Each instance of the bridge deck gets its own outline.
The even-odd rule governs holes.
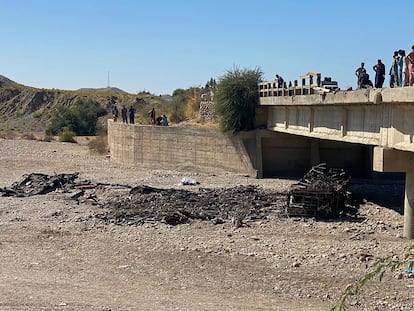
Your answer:
[[[351,91],[338,91],[334,93],[326,93],[307,95],[281,96],[260,96],[260,106],[267,108],[267,128],[271,130],[281,132],[304,136],[378,146],[414,152],[414,87],[403,87],[405,88],[370,89]]]

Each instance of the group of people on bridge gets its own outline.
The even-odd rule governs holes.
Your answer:
[[[125,105],[123,105],[121,109],[121,112],[122,122],[126,124],[135,124],[135,113],[136,109],[131,105],[128,111]],[[155,108],[152,108],[149,112],[150,124],[155,125],[168,126],[168,121],[166,115],[164,114],[158,117],[156,117]],[[112,110],[113,121],[117,123],[119,116],[119,111],[116,105],[113,105]],[[128,114],[129,116],[129,123],[128,120]]]
[[[407,56],[405,50],[400,49],[400,50],[394,52],[393,57],[392,64],[389,71],[390,78],[389,83],[389,87],[397,87],[414,86],[414,45],[412,46],[412,50]],[[372,83],[366,70],[364,61],[362,62],[360,67],[356,69],[355,74],[357,78],[358,89],[369,88],[375,87],[376,88],[382,88],[385,80],[386,72],[385,66],[380,58],[373,67],[375,74],[375,84]]]
[[[149,112],[150,119],[150,123],[153,125],[168,126],[168,122],[167,118],[165,114],[160,115],[162,116],[156,117],[155,108],[152,108]]]
[[[129,110],[127,109],[125,105],[123,105],[121,109],[122,122],[128,124],[128,111],[129,113],[129,124],[134,124],[135,122],[135,108],[132,106],[130,106]],[[119,116],[119,112],[117,107],[115,104],[112,108],[112,113],[114,122],[117,122]]]

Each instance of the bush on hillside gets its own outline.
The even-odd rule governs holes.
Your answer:
[[[181,94],[180,95],[174,96],[173,97],[172,103],[170,104],[168,113],[170,116],[169,118],[171,122],[175,123],[179,123],[185,120],[185,113],[187,98],[185,95]]]
[[[250,130],[254,129],[255,125],[255,109],[259,101],[259,96],[257,88],[258,82],[261,82],[262,72],[257,68],[252,70],[235,68],[228,71],[224,76],[219,79],[215,96],[215,104],[214,108],[219,120],[219,125],[223,132],[231,133],[232,134],[239,131]]]
[[[58,134],[59,140],[59,142],[67,142],[74,143],[76,142],[74,138],[77,135],[67,127],[66,127]]]
[[[66,127],[72,131],[77,135],[95,135],[97,130],[97,124],[98,118],[106,114],[107,112],[98,102],[90,100],[81,100],[71,107],[61,106],[57,107],[53,115],[49,126],[46,131],[46,135],[56,135]]]

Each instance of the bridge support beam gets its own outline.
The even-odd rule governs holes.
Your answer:
[[[374,171],[383,172],[405,172],[406,177],[405,181],[404,219],[404,237],[411,239],[414,239],[414,154],[410,152],[400,151],[392,149],[386,149],[379,147],[374,147],[374,156],[373,167]]]
[[[404,237],[411,238],[409,239],[414,239],[414,172],[406,172],[405,194],[404,209]]]

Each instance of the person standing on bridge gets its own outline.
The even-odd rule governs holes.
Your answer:
[[[369,78],[369,74],[365,73],[361,75],[360,82],[360,88],[362,89],[366,89],[373,88],[373,84],[371,80]]]
[[[398,59],[399,61],[398,51],[394,51],[393,59],[389,74],[390,76],[390,80],[389,84],[391,88],[395,87],[396,85],[398,88],[399,84],[398,73]]]
[[[122,122],[124,123],[128,123],[127,114],[127,109],[125,105],[124,104],[121,110]]]
[[[385,66],[382,62],[381,59],[378,59],[377,64],[373,66],[373,70],[374,70],[376,74],[375,77],[375,88],[382,88],[385,78]]]
[[[115,104],[112,108],[113,121],[116,122],[117,122],[118,116],[119,116],[119,112],[117,107]]]
[[[399,74],[400,82],[400,86],[408,86],[409,75],[408,68],[408,62],[409,62],[406,56],[405,50],[399,50],[400,59],[398,64],[399,68]]]
[[[149,113],[150,119],[150,123],[153,125],[157,124],[156,123],[156,119],[155,108],[152,108]]]
[[[363,77],[366,73],[366,70],[364,66],[366,64],[363,62],[361,62],[361,66],[355,71],[355,75],[357,76],[357,88],[360,89],[361,87],[361,81]]]
[[[130,124],[134,124],[135,123],[134,119],[135,121],[135,108],[131,105],[129,109],[129,114]]]
[[[407,56],[407,58],[409,62],[409,84],[410,86],[414,86],[414,45],[412,46],[412,50]]]
[[[280,76],[277,74],[276,74],[275,78],[276,76],[277,86],[279,88],[283,88],[284,83],[284,79]]]

